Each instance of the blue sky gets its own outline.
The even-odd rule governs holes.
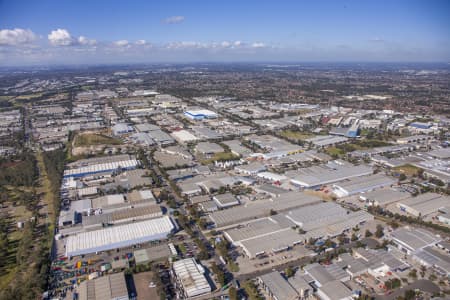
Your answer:
[[[25,1],[21,0],[0,0],[0,65],[107,63],[140,62],[249,61],[450,61],[450,0],[399,0],[295,1],[172,1],[60,0]]]

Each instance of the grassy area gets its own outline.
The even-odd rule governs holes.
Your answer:
[[[345,154],[345,151],[342,149],[335,147],[330,147],[325,150],[325,151],[328,155],[333,156],[340,156]]]
[[[280,135],[284,137],[289,140],[299,141],[307,139],[313,137],[314,135],[309,133],[298,131],[289,130],[285,130],[280,132]]]
[[[118,139],[101,134],[96,134],[88,133],[86,134],[80,134],[76,135],[73,142],[75,147],[82,147],[94,145],[118,145],[122,144],[122,141]]]
[[[334,147],[330,147],[325,150],[327,154],[331,155],[332,156],[341,156],[347,153],[358,150],[365,150],[377,147],[379,147],[388,146],[392,144],[379,140],[375,139],[364,139],[360,140],[354,140],[353,142],[349,143],[341,144]]]
[[[18,267],[14,267],[3,271],[2,274],[1,276],[0,274],[0,291],[6,289],[6,288],[14,278],[17,273],[18,269]]]
[[[405,174],[407,176],[414,176],[418,175],[420,168],[417,167],[409,164],[407,164],[405,165],[393,168],[393,171]]]
[[[210,158],[208,159],[202,160],[201,163],[205,165],[212,163],[215,161],[227,161],[240,159],[238,158],[240,157],[230,152],[220,152],[222,153],[217,153]]]
[[[44,202],[46,206],[46,211],[48,218],[49,225],[48,230],[50,236],[49,240],[50,244],[53,238],[54,226],[56,220],[54,204],[56,200],[56,196],[52,191],[52,185],[50,180],[48,177],[44,163],[43,157],[41,152],[38,152],[36,156],[40,173],[41,186],[38,189],[38,193],[43,195],[42,202]]]
[[[34,94],[21,95],[16,97],[15,100],[27,100],[41,97],[44,94],[40,93],[32,93]]]

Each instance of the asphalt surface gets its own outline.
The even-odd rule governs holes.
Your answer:
[[[427,292],[432,294],[440,291],[440,289],[436,284],[429,280],[425,279],[420,279],[406,286],[394,291],[394,292],[389,295],[377,295],[376,294],[375,299],[386,300],[393,300],[400,296],[403,296],[404,292],[408,290],[413,290],[417,289],[423,292]]]

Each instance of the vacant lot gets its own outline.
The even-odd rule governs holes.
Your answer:
[[[123,143],[118,139],[101,134],[97,134],[89,133],[87,134],[80,134],[76,136],[75,135],[74,141],[73,143],[74,147],[84,147],[94,145],[119,145]]]
[[[405,165],[393,168],[393,171],[405,174],[407,176],[417,176],[419,172],[421,169],[415,166],[407,164],[408,165]]]
[[[280,135],[284,137],[289,140],[298,141],[304,140],[309,138],[313,137],[313,135],[309,133],[298,131],[289,130],[285,130],[281,132],[280,131]]]
[[[152,272],[144,272],[142,273],[134,274],[133,277],[136,290],[137,298],[137,300],[147,300],[160,299],[160,298],[157,292],[157,288],[156,287],[150,288],[149,285],[152,280],[153,274]]]

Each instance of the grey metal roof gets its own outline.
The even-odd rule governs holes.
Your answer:
[[[352,291],[345,286],[342,282],[338,281],[330,281],[325,284],[319,288],[323,293],[327,295],[330,300],[338,300],[346,298],[350,298],[352,295]]]
[[[279,300],[293,300],[298,298],[298,295],[295,289],[289,284],[287,280],[283,278],[279,272],[276,271],[260,276],[260,278],[264,283],[264,284],[270,291],[275,298]]]
[[[391,237],[396,241],[405,246],[409,248],[410,250],[415,251],[425,247],[436,243],[440,241],[440,239],[434,236],[432,233],[425,230],[416,228],[412,229],[404,227],[398,229],[391,233]]]

